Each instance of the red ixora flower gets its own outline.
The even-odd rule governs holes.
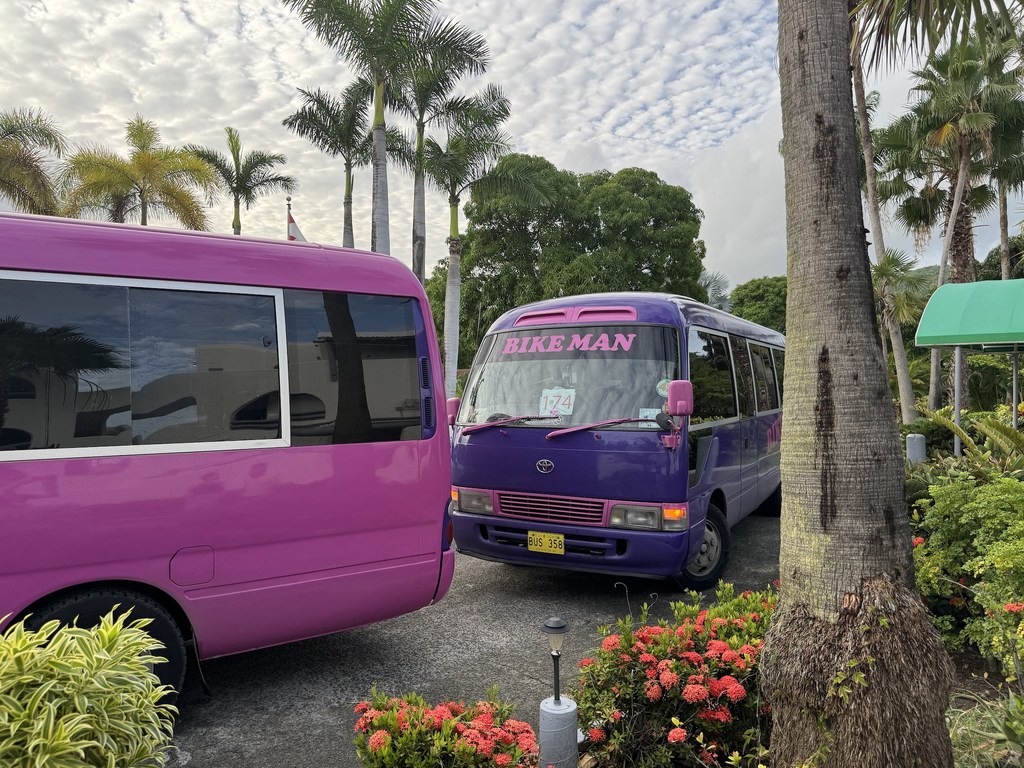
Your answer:
[[[375,752],[388,745],[391,740],[390,734],[385,730],[381,729],[376,731],[370,736],[368,744],[371,752]]]
[[[657,683],[652,681],[646,686],[645,693],[648,699],[652,701],[661,700],[663,693],[661,686]]]
[[[611,651],[619,647],[621,639],[619,635],[609,635],[602,640],[602,648],[606,651]]]
[[[579,668],[582,669],[587,667],[593,664],[595,661],[591,658],[583,658],[579,663]]]
[[[709,693],[708,689],[702,685],[690,684],[683,687],[682,695],[685,700],[690,703],[694,703],[708,699]]]
[[[1017,613],[1024,612],[1024,603],[1009,603],[1004,606],[1004,609],[1008,612],[1013,613]]]
[[[925,539],[921,536],[913,537],[912,545],[915,549],[925,543]]]
[[[680,743],[686,740],[687,734],[686,730],[679,727],[677,727],[670,730],[667,736],[667,740],[671,743]]]
[[[589,729],[588,734],[590,740],[595,743],[600,743],[606,740],[606,732],[601,728],[593,727]]]

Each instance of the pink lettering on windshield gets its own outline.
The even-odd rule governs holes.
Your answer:
[[[630,350],[637,334],[614,334],[613,338],[603,332],[595,338],[594,334],[572,334],[566,347],[566,335],[544,335],[506,338],[502,351],[503,355],[530,353],[547,353],[567,351],[606,351],[613,352]]]

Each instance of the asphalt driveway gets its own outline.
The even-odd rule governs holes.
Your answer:
[[[352,743],[355,703],[368,696],[372,685],[391,695],[417,691],[431,703],[445,699],[477,700],[496,684],[503,698],[516,704],[518,716],[537,726],[539,701],[552,694],[552,671],[547,642],[539,627],[549,616],[562,616],[572,628],[562,653],[563,692],[578,663],[598,643],[598,628],[631,611],[636,615],[644,602],[653,603],[652,616],[670,616],[669,602],[682,597],[669,582],[629,579],[496,564],[458,556],[452,590],[439,604],[384,623],[345,633],[207,662],[202,669],[214,695],[207,696],[192,675],[178,704],[181,710],[174,742],[178,750],[169,765],[198,768],[360,768]],[[739,589],[760,589],[778,576],[779,520],[754,516],[740,523],[733,531],[732,559],[724,577]]]

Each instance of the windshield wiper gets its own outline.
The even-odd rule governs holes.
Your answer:
[[[523,421],[542,420],[549,420],[557,418],[559,416],[543,415],[535,414],[533,415],[527,415],[503,418],[492,421],[469,426],[462,429],[462,434],[468,434],[490,428]]]
[[[546,435],[546,439],[550,440],[563,435],[581,431],[585,431],[602,427],[612,426],[627,423],[652,422],[657,423],[662,429],[666,428],[657,418],[621,418],[612,420],[597,422],[569,427],[552,431]]]

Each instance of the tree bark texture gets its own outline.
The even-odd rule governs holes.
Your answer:
[[[343,215],[344,219],[343,240],[343,247],[350,248],[354,248],[353,205],[353,184],[352,165],[351,161],[346,160],[345,165],[345,186],[343,202]]]
[[[461,297],[461,238],[456,235],[448,238],[449,252],[448,269],[446,287],[443,331],[445,364],[444,368],[445,378],[445,389],[448,397],[455,397],[459,354],[459,336]]]
[[[372,180],[371,251],[390,255],[388,183],[386,156],[386,129],[383,122],[374,126],[372,130]]]
[[[1002,180],[998,180],[998,187],[1000,230],[1000,258],[1001,280],[1011,280],[1008,222],[1007,197],[1008,197],[1007,184]]]
[[[426,216],[425,209],[425,181],[423,169],[418,169],[415,175],[414,184],[414,198],[412,232],[412,270],[421,284],[425,282],[425,247],[426,235],[425,220]]]
[[[794,767],[808,761],[826,768],[905,768],[951,766],[951,749],[944,719],[952,676],[951,664],[915,590],[908,521],[903,493],[903,458],[893,411],[877,405],[891,401],[887,371],[880,349],[861,208],[850,72],[848,7],[846,0],[779,0],[779,52],[785,155],[788,261],[786,400],[782,446],[783,501],[779,607],[762,656],[762,681],[773,712],[772,765]]]

